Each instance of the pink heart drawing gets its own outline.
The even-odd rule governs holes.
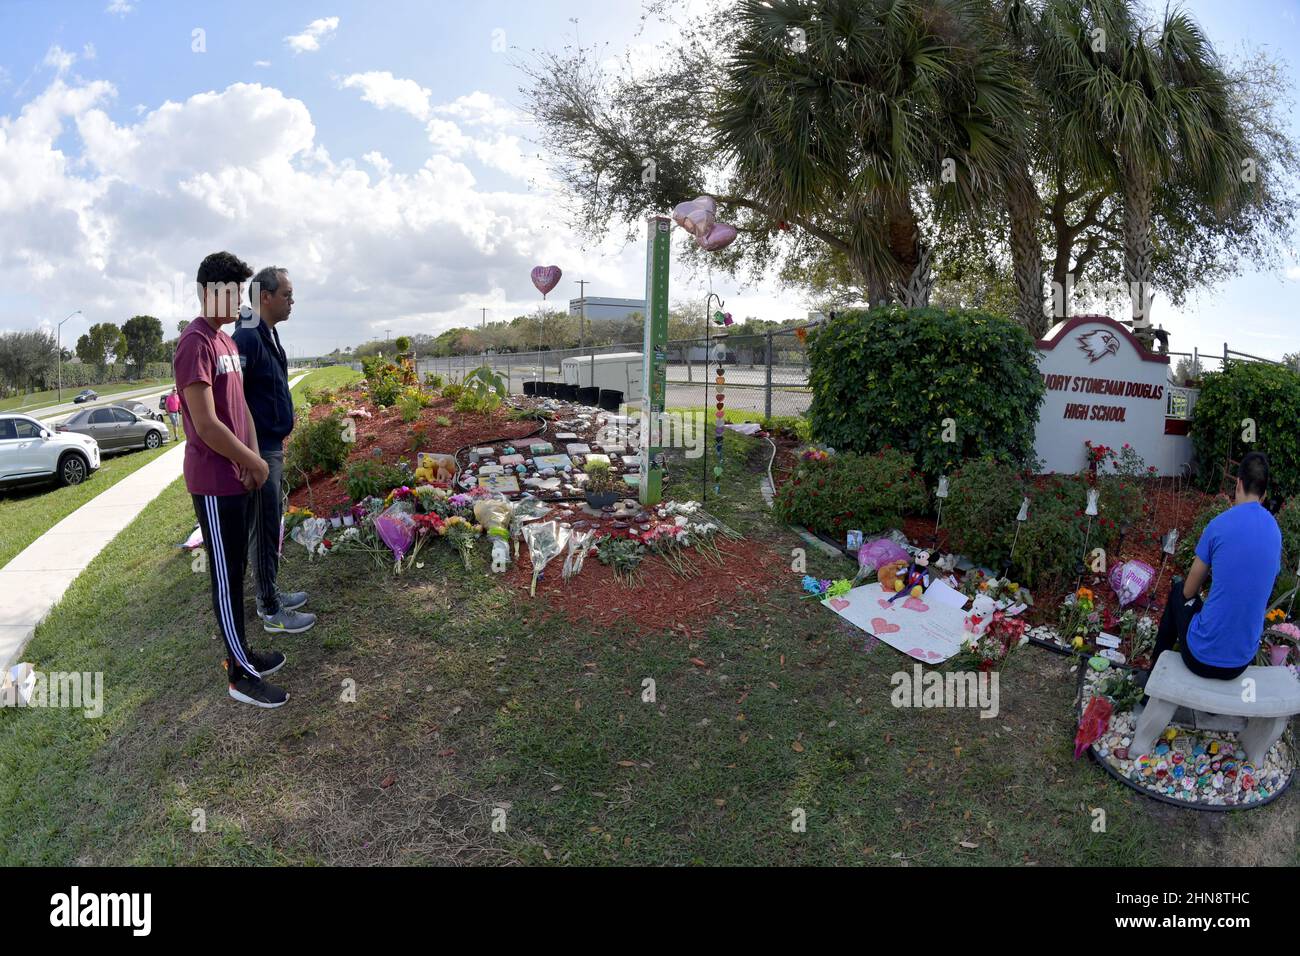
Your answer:
[[[918,660],[942,660],[944,656],[931,650],[924,650],[918,647],[908,650],[907,654]]]
[[[873,631],[878,635],[888,634],[898,632],[902,628],[898,625],[889,623],[886,619],[878,617],[872,619],[871,623]]]
[[[888,609],[894,607],[887,599],[878,599],[878,604],[881,608]]]
[[[929,610],[929,606],[918,599],[913,597],[909,597],[903,601],[903,607],[919,612],[925,612]]]
[[[850,602],[841,598],[836,597],[830,600],[830,606],[837,611],[842,611],[850,606]]]

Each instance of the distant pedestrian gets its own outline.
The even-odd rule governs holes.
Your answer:
[[[179,437],[181,401],[174,385],[172,391],[165,396],[165,407],[169,420],[172,440],[177,441]]]

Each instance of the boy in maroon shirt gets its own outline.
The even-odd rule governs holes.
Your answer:
[[[249,266],[227,251],[205,257],[197,273],[198,292],[203,303],[203,314],[190,323],[178,340],[174,361],[175,382],[187,437],[183,471],[202,532],[208,559],[214,610],[227,647],[229,694],[233,699],[267,709],[285,704],[289,694],[263,679],[283,667],[286,657],[279,652],[261,653],[249,650],[245,636],[243,590],[248,544],[247,508],[248,494],[266,482],[269,468],[259,453],[255,427],[244,397],[238,348],[221,327],[237,320],[244,282],[253,275]]]

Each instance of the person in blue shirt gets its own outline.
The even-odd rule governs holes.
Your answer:
[[[1263,633],[1265,614],[1281,564],[1282,543],[1280,529],[1272,514],[1262,504],[1268,488],[1269,468],[1266,454],[1251,451],[1240,462],[1233,506],[1209,522],[1196,546],[1194,562],[1185,579],[1176,578],[1160,623],[1152,664],[1179,640],[1181,657],[1189,670],[1202,677],[1229,680],[1238,677],[1255,659]],[[1202,600],[1199,593],[1209,575],[1213,574],[1208,598]]]
[[[248,497],[249,548],[257,586],[257,610],[265,631],[275,634],[300,633],[310,629],[317,619],[314,614],[298,611],[308,600],[306,592],[279,592],[277,585],[283,500],[282,477],[284,459],[283,442],[294,426],[294,408],[288,385],[287,360],[276,326],[289,318],[293,304],[293,287],[286,270],[272,266],[258,272],[249,288],[250,309],[243,313],[233,338],[240,354],[245,400],[257,430],[258,452],[268,466],[269,476],[265,483]]]

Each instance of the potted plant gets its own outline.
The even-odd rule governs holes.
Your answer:
[[[584,488],[587,504],[594,510],[612,506],[619,497],[618,485],[620,480],[612,473],[609,464],[602,462],[588,463],[585,471],[587,478]]]

